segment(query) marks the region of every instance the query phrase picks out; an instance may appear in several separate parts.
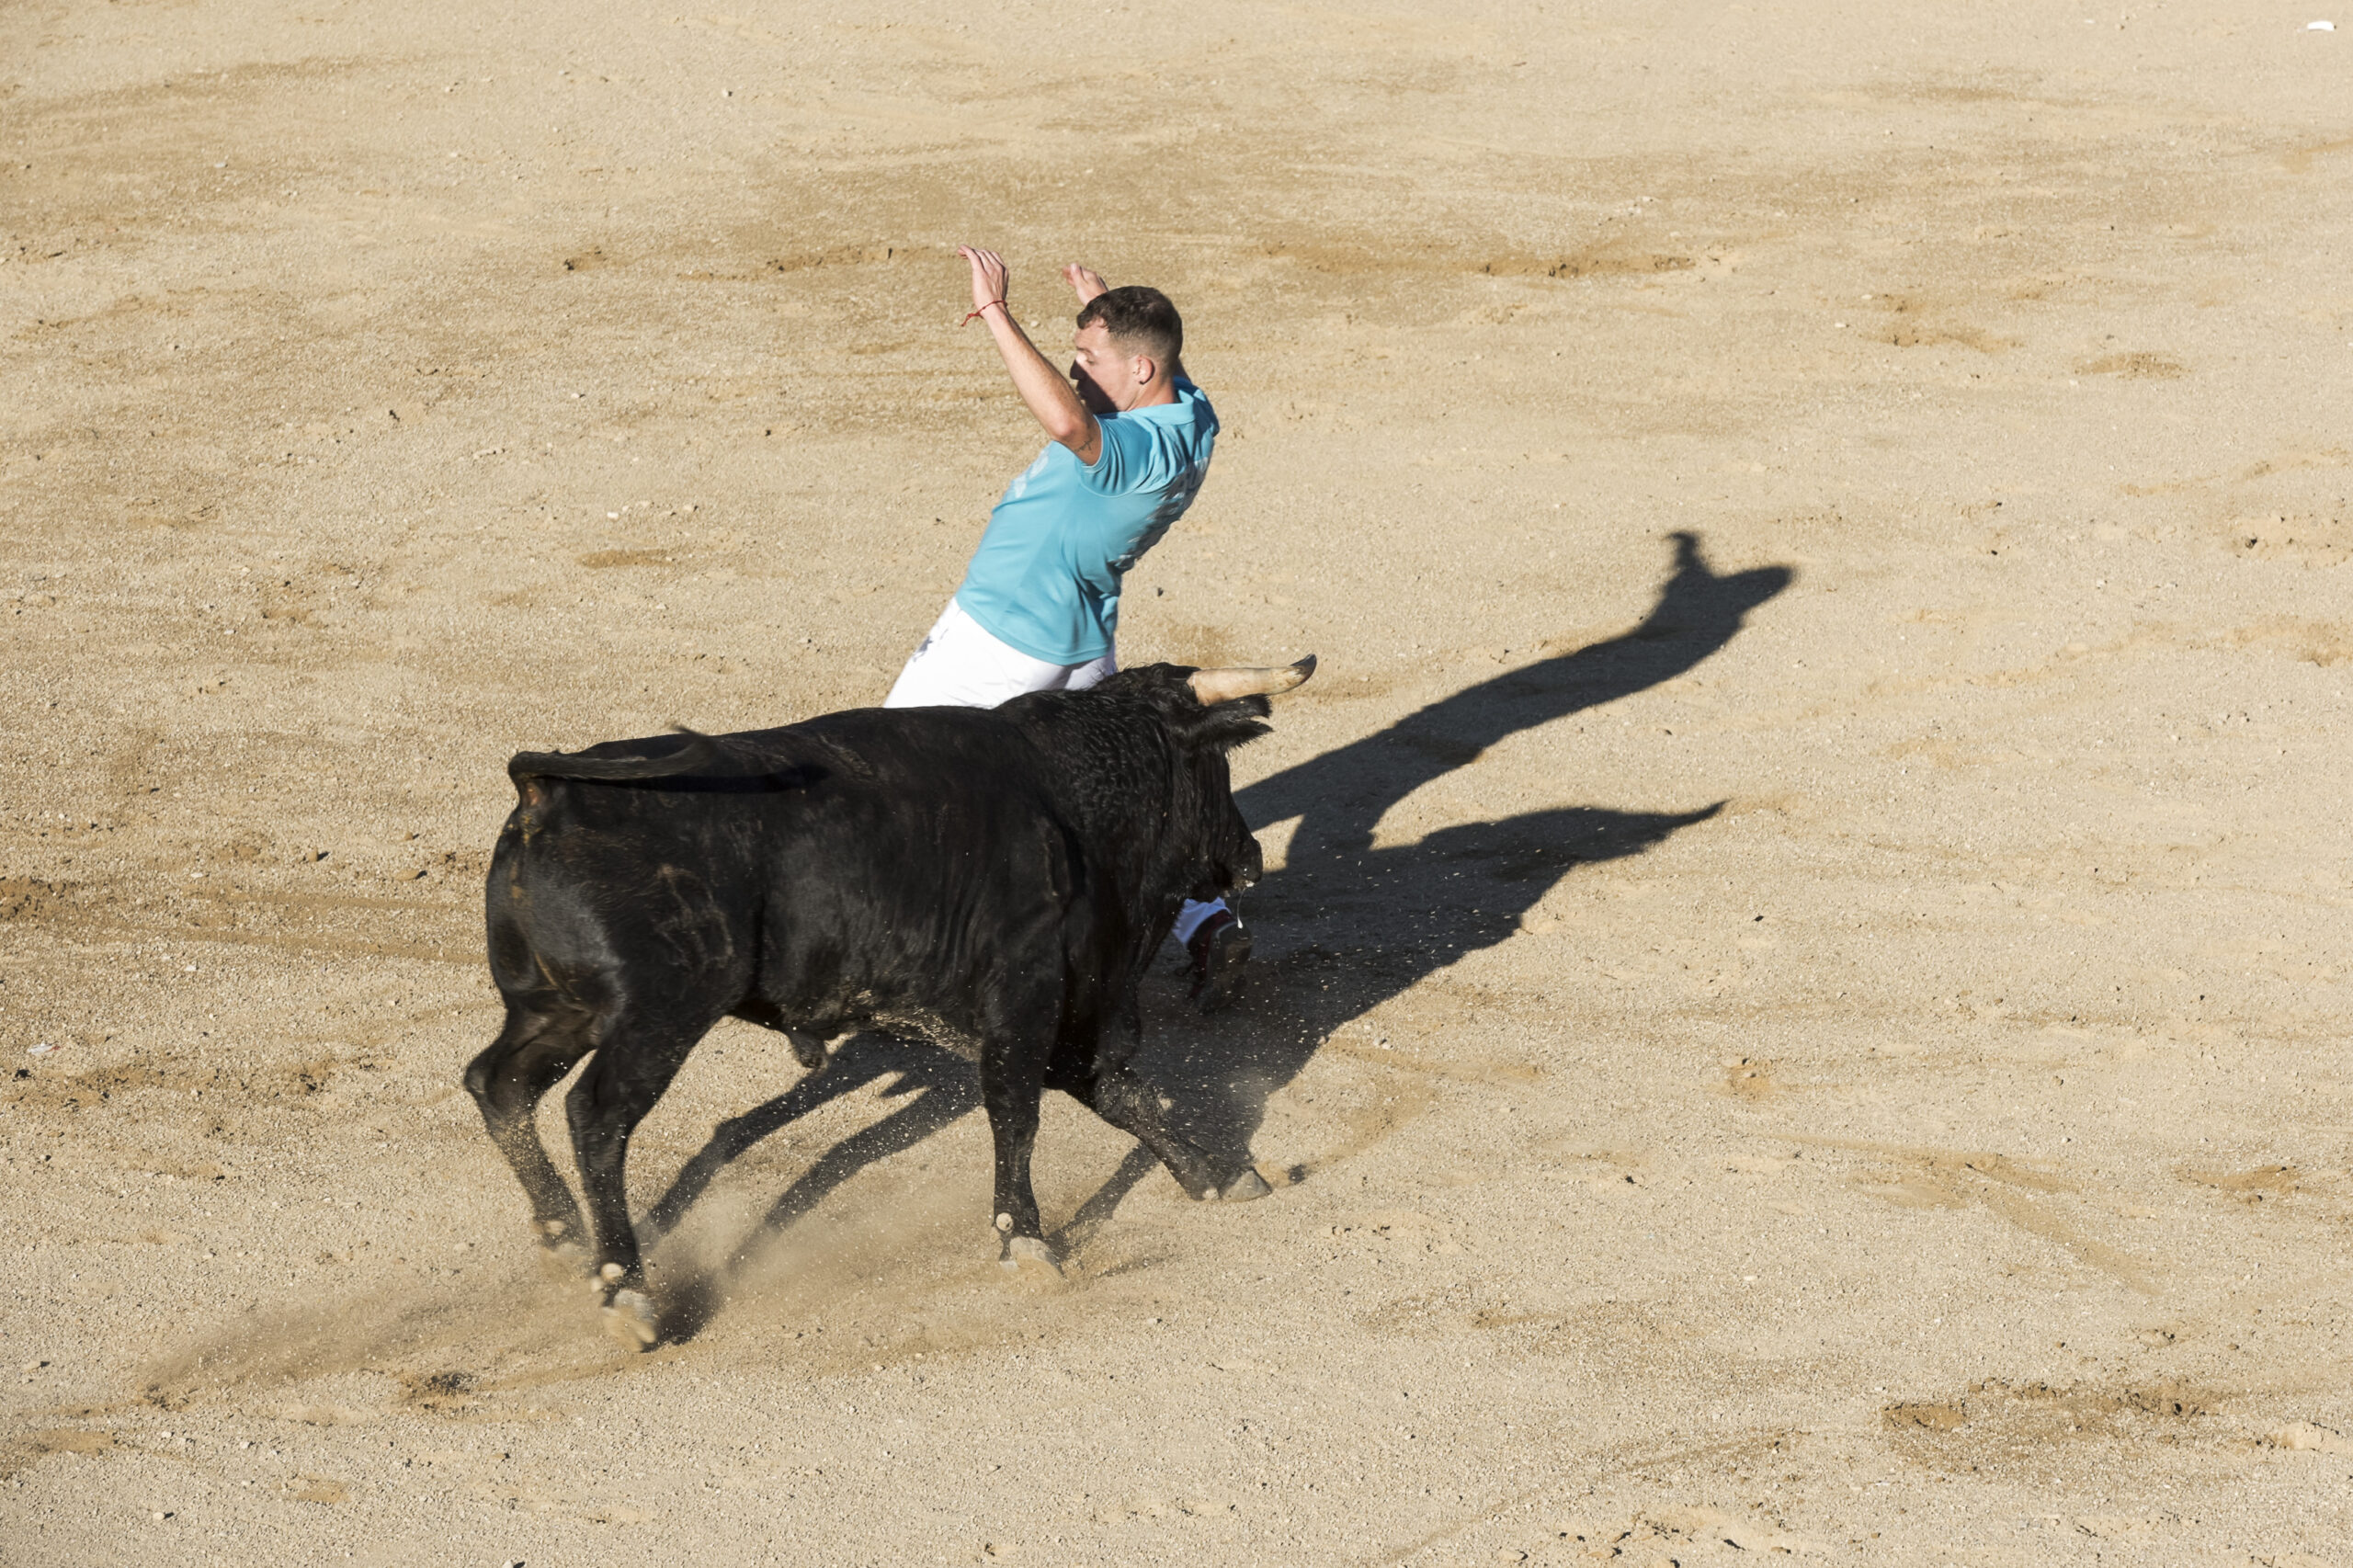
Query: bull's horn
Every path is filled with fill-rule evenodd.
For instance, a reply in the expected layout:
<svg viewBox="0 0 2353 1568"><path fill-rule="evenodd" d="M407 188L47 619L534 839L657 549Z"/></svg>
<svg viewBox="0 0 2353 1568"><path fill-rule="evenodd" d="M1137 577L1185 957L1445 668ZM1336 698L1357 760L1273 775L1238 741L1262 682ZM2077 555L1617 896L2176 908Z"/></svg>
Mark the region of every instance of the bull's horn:
<svg viewBox="0 0 2353 1568"><path fill-rule="evenodd" d="M1306 681L1316 669L1316 658L1311 654L1291 665L1279 667L1240 667L1199 670L1188 678L1191 690L1204 706L1256 695L1271 696L1290 691Z"/></svg>

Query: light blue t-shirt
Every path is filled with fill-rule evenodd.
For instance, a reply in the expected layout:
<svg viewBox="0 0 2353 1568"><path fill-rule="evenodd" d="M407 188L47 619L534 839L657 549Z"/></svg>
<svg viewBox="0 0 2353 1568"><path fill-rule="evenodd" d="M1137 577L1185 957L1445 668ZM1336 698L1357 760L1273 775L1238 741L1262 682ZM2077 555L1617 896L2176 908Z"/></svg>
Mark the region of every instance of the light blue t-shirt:
<svg viewBox="0 0 2353 1568"><path fill-rule="evenodd" d="M996 638L1032 658L1064 665L1086 663L1112 651L1122 577L1187 510L1205 476L1219 426L1210 401L1190 381L1178 379L1176 402L1099 416L1101 451L1090 468L1060 443L1051 443L999 501L954 598L966 613Z"/></svg>

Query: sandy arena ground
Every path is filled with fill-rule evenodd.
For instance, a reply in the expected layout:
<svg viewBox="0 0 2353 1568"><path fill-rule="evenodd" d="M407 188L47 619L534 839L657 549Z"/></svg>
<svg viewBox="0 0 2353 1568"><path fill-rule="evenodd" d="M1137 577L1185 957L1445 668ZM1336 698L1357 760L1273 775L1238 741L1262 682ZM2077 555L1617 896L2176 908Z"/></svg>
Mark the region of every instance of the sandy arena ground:
<svg viewBox="0 0 2353 1568"><path fill-rule="evenodd" d="M1733 1563L1783 1551L1836 1563L2353 1563L2353 1369L2347 1360L2353 575L2353 30L2309 30L2322 0L2053 4L909 6L870 23L824 7L24 2L0 11L1 1205L7 1229L0 1560L59 1563ZM457 1081L500 1017L481 957L480 885L517 749L769 723L875 700L952 587L995 496L1040 444L965 305L959 241L1000 246L1040 338L1066 341L1065 260L1169 290L1226 429L1200 505L1131 579L1126 660L1324 663L1236 768L1268 853L1256 995L1211 1021L1154 978L1151 1064L1208 1135L1255 1149L1270 1199L1204 1208L1081 1108L1048 1105L1039 1188L1074 1268L1059 1289L1001 1274L987 1229L987 1136L969 1070L933 1048L863 1037L808 1091L780 1041L737 1024L714 1033L636 1142L632 1191L677 1223L656 1264L680 1343L631 1357L534 1260L522 1199Z"/></svg>

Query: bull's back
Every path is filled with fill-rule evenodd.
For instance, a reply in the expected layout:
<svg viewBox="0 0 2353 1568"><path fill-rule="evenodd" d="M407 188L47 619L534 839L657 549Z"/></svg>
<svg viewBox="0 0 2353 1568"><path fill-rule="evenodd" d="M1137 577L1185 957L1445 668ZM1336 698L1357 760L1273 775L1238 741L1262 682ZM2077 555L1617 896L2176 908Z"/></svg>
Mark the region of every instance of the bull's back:
<svg viewBox="0 0 2353 1568"><path fill-rule="evenodd" d="M1008 973L1054 968L1061 916L1084 883L1084 868L1033 751L1017 735L983 726L953 725L858 736L859 774L838 773L812 787L771 823L760 975L763 994L790 1014L818 1019L865 1017L905 1026L929 1020L967 1034Z"/></svg>
<svg viewBox="0 0 2353 1568"><path fill-rule="evenodd" d="M502 833L486 889L491 967L504 991L609 989L620 971L655 966L745 987L801 1018L903 1006L932 1013L968 1007L978 988L1036 940L1073 889L1073 862L1037 753L1014 727L971 710L867 710L831 715L788 728L718 738L721 762L688 776L622 782L541 776L518 778L519 799ZM673 736L591 747L581 758L658 757L678 749Z"/></svg>

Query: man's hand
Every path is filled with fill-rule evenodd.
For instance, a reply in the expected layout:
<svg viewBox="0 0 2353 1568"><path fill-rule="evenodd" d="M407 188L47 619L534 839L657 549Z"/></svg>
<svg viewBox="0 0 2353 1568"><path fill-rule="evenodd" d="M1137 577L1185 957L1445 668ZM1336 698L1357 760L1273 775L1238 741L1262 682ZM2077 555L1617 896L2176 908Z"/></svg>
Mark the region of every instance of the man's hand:
<svg viewBox="0 0 2353 1568"><path fill-rule="evenodd" d="M1008 270L995 252L968 245L959 247L958 254L970 264L974 314L984 320L1021 400L1052 440L1068 448L1082 463L1094 464L1101 451L1100 426L1073 385L1040 353L1005 303ZM1086 300L1105 290L1099 276L1074 265L1063 273Z"/></svg>
<svg viewBox="0 0 2353 1568"><path fill-rule="evenodd" d="M1008 283L1007 270L1001 257L993 251L969 246L961 246L957 253L970 264L972 294L975 312L1006 301Z"/></svg>
<svg viewBox="0 0 2353 1568"><path fill-rule="evenodd" d="M1081 265L1074 263L1063 268L1063 275L1075 291L1082 305L1108 290L1108 285L1099 274Z"/></svg>

